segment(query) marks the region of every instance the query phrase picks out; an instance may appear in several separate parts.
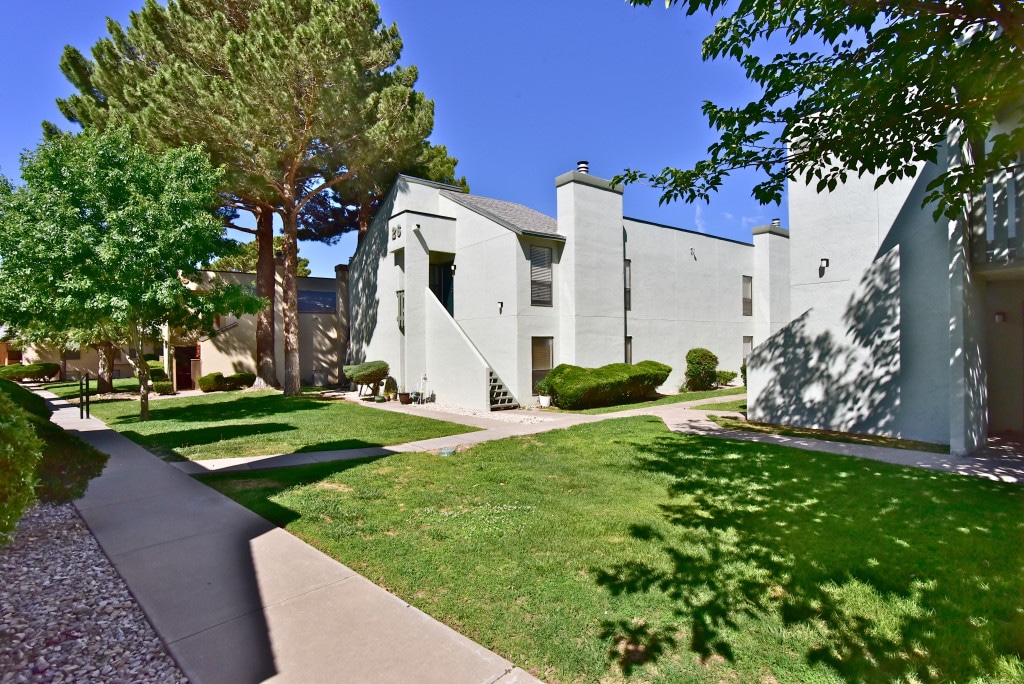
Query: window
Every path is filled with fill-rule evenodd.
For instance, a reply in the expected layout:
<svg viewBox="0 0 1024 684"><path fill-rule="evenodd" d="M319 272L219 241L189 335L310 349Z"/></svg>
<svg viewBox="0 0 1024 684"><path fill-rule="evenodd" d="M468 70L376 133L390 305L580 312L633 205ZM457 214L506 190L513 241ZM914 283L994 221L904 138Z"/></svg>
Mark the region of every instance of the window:
<svg viewBox="0 0 1024 684"><path fill-rule="evenodd" d="M624 308L626 312L631 310L631 259L624 259Z"/></svg>
<svg viewBox="0 0 1024 684"><path fill-rule="evenodd" d="M753 345L753 336L744 336L742 339L742 354L743 364L747 363L748 356L752 353Z"/></svg>
<svg viewBox="0 0 1024 684"><path fill-rule="evenodd" d="M624 362L627 364L632 364L632 336L625 336L625 345Z"/></svg>
<svg viewBox="0 0 1024 684"><path fill-rule="evenodd" d="M544 379L553 366L553 337L531 337L532 347L532 395L538 395L536 387L537 383Z"/></svg>
<svg viewBox="0 0 1024 684"><path fill-rule="evenodd" d="M552 306L552 249L550 248L530 245L531 284L531 306Z"/></svg>
<svg viewBox="0 0 1024 684"><path fill-rule="evenodd" d="M405 331L405 291L396 291L397 299L397 319L399 330L404 333Z"/></svg>
<svg viewBox="0 0 1024 684"><path fill-rule="evenodd" d="M298 313L336 313L337 309L337 295L336 291L326 291L298 290Z"/></svg>
<svg viewBox="0 0 1024 684"><path fill-rule="evenodd" d="M742 316L752 316L752 276L742 276Z"/></svg>
<svg viewBox="0 0 1024 684"><path fill-rule="evenodd" d="M19 363L23 361L22 351L17 349L9 348L8 351L8 363Z"/></svg>
<svg viewBox="0 0 1024 684"><path fill-rule="evenodd" d="M80 350L65 350L64 355L65 360L81 360L81 354Z"/></svg>

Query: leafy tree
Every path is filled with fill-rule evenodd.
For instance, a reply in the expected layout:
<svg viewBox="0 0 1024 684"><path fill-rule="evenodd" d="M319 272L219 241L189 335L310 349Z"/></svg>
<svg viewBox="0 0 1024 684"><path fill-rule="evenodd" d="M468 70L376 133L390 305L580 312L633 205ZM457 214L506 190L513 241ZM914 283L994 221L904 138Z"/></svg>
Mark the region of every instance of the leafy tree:
<svg viewBox="0 0 1024 684"><path fill-rule="evenodd" d="M200 148L177 148L152 156L132 141L126 130L112 129L102 134L88 132L51 138L21 159L24 185L0 197L0 317L21 339L60 339L69 343L92 343L103 338L120 348L132 365L139 381L141 419L148 419L148 365L141 357L131 358L129 348L141 350L144 338L150 337L161 324L189 330L208 331L217 313L253 313L264 303L238 287L216 282L200 286L199 265L235 248L235 243L225 238L223 224L214 212L220 175Z"/></svg>
<svg viewBox="0 0 1024 684"><path fill-rule="evenodd" d="M318 208L323 216L344 214L342 205L324 198L334 189L342 201L362 200L362 192L343 190L344 183L360 183L360 191L372 187L369 178L383 168L395 173L430 158L433 148L425 141L433 127L433 104L415 89L416 69L397 66L402 44L396 26L382 26L376 4L369 0L170 0L166 7L148 0L140 12L132 14L127 31L114 22L107 24L110 36L94 46L91 61L68 47L61 66L80 93L58 103L67 118L92 127L124 122L150 148L201 143L225 172L223 187L230 193L230 207L256 213L259 226L271 226L271 211L280 216L283 227L284 280L285 394L294 395L300 391L296 276L299 227L308 209ZM259 233L258 281L273 257L266 229ZM304 237L332 240L340 223L327 230L304 232Z"/></svg>
<svg viewBox="0 0 1024 684"><path fill-rule="evenodd" d="M212 270L246 273L253 273L257 272L258 254L258 244L256 240L243 244L237 254L219 258L209 265ZM297 265L297 277L308 277L311 273L308 259L298 256ZM273 242L273 248L275 252L280 252L283 247L284 236L275 236Z"/></svg>
<svg viewBox="0 0 1024 684"><path fill-rule="evenodd" d="M705 101L703 111L719 137L708 149L708 157L689 169L666 168L656 175L629 169L616 180L631 182L643 181L663 191L661 202L707 200L733 170L753 169L765 176L751 194L762 203L779 202L787 179L815 182L818 190L832 190L852 173L877 175L877 186L915 175L920 162L937 162L947 143L956 161L929 185L925 202L937 201L936 219L941 213L953 219L963 216L971 199L991 174L1015 162L1024 145L1024 3L1001 0L796 0L780 3L774 0L665 0L666 7L680 5L689 16L705 9L719 20L703 44L703 59L734 58L763 93L760 99L739 107L724 107ZM793 48L765 60L756 53L767 40L781 37ZM652 0L628 0L633 5L650 5Z"/></svg>

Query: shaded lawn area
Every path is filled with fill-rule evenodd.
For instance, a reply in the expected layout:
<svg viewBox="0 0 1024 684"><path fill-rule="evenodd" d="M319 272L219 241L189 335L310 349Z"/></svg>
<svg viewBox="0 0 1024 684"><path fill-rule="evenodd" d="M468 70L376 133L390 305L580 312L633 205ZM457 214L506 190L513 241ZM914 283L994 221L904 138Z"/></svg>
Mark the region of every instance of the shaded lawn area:
<svg viewBox="0 0 1024 684"><path fill-rule="evenodd" d="M577 410L568 410L550 409L557 412L585 414L589 415L610 413L628 410L645 408L724 396L746 394L746 387L737 387L717 390L694 392L683 392L676 394L663 396L654 400L587 409Z"/></svg>
<svg viewBox="0 0 1024 684"><path fill-rule="evenodd" d="M343 402L302 396L289 398L274 390L220 392L188 397L163 399L150 402L150 421L138 422L138 402L98 401L92 405L92 413L129 438L170 460L197 460L384 446L475 431L474 428L443 421L374 409Z"/></svg>
<svg viewBox="0 0 1024 684"><path fill-rule="evenodd" d="M67 381L69 382L47 383L42 387L63 399L77 401L79 394L79 381ZM138 380L133 377L129 378L117 378L112 381L115 392L122 392L133 395L137 395L139 386ZM90 397L98 394L96 387L96 381L94 377L90 382Z"/></svg>
<svg viewBox="0 0 1024 684"><path fill-rule="evenodd" d="M451 457L417 454L236 475L211 475L202 479L459 631L548 681L751 682L1024 682L1024 489L1017 486L821 453L669 433L659 419L640 416L482 444Z"/></svg>
<svg viewBox="0 0 1024 684"><path fill-rule="evenodd" d="M739 400L724 402L702 404L691 408L698 410L714 410L727 411L746 412L747 408L747 399L745 398Z"/></svg>
<svg viewBox="0 0 1024 684"><path fill-rule="evenodd" d="M949 454L949 445L939 444L873 435L787 426L748 421L725 416L707 415L708 419L727 429L823 440L922 451ZM704 410L739 410L746 411L745 401L742 409L726 409L724 404L704 405L696 408Z"/></svg>

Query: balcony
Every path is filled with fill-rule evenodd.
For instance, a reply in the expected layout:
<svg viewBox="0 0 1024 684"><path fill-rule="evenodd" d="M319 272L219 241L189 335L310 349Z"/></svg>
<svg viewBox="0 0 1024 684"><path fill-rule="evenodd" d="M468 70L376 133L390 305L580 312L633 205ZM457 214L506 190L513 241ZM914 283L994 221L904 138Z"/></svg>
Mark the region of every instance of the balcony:
<svg viewBox="0 0 1024 684"><path fill-rule="evenodd" d="M1019 163L995 175L987 185L984 195L978 197L972 219L971 254L976 269L982 272L1016 269L1024 270L1024 163Z"/></svg>

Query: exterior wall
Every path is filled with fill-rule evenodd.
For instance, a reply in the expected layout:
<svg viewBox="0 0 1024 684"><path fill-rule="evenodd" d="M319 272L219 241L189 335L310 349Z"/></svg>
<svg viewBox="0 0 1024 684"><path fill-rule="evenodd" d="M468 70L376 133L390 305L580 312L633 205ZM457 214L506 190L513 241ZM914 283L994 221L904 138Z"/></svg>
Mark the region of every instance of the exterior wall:
<svg viewBox="0 0 1024 684"><path fill-rule="evenodd" d="M685 355L691 348L706 347L718 356L720 369L739 373L742 362L743 336L755 337L755 344L761 341L755 321L768 296L758 299L757 294L768 289L768 272L761 276L766 285L760 286L754 259L759 247L696 233L625 219L624 226L626 256L632 261L632 309L625 313L626 333L632 337L633 361L654 360L669 365L674 369L661 391L674 392L682 385L685 374ZM742 285L744 275L754 277L755 296L752 316L743 316ZM622 343L617 356L613 361L622 361ZM623 301L620 282L619 302Z"/></svg>
<svg viewBox="0 0 1024 684"><path fill-rule="evenodd" d="M329 383L339 382L344 355L344 342L348 333L343 337L340 330L340 317L337 310L331 312L299 313L300 376L304 383L314 384L314 373L325 373L324 379ZM226 375L242 372L255 372L256 336L256 316L244 315L237 319L237 325L200 341L201 375L220 372ZM275 321L277 328L275 336L275 357L279 375L283 374L284 358L281 272L276 279L277 290L275 298ZM338 279L306 277L298 279L298 290L305 291L337 292ZM255 284L255 274L218 272L216 276L229 283L250 286Z"/></svg>
<svg viewBox="0 0 1024 684"><path fill-rule="evenodd" d="M874 190L874 178L854 179L830 194L817 194L812 187L793 183L789 190L791 233L791 306L795 319L755 350L748 364L750 419L762 421L879 434L940 443L950 442L951 408L951 338L950 321L963 319L951 305L950 235L946 223L933 221L930 208L921 209L925 187L938 171L927 166L918 177Z"/></svg>
<svg viewBox="0 0 1024 684"><path fill-rule="evenodd" d="M469 338L429 289L425 294L425 331L428 342L426 349L426 371L428 378L428 390L434 392L443 402L478 410L489 410L489 404L487 362L475 347Z"/></svg>
<svg viewBox="0 0 1024 684"><path fill-rule="evenodd" d="M77 377L85 371L97 376L99 366L99 353L91 347L83 347L79 352L80 359L66 360L66 378ZM34 345L26 348L23 352L23 363L27 364L47 362L61 364L61 350L41 345ZM133 369L120 350L115 350L115 358L113 366L113 378L131 378L134 374ZM160 352L151 346L145 348L146 353Z"/></svg>
<svg viewBox="0 0 1024 684"><path fill-rule="evenodd" d="M983 309L980 317L988 328L986 343L986 365L988 369L989 413L989 432L1024 432L1024 336L1024 280L995 280L987 282L983 296ZM1002 320L996 321L997 313Z"/></svg>

